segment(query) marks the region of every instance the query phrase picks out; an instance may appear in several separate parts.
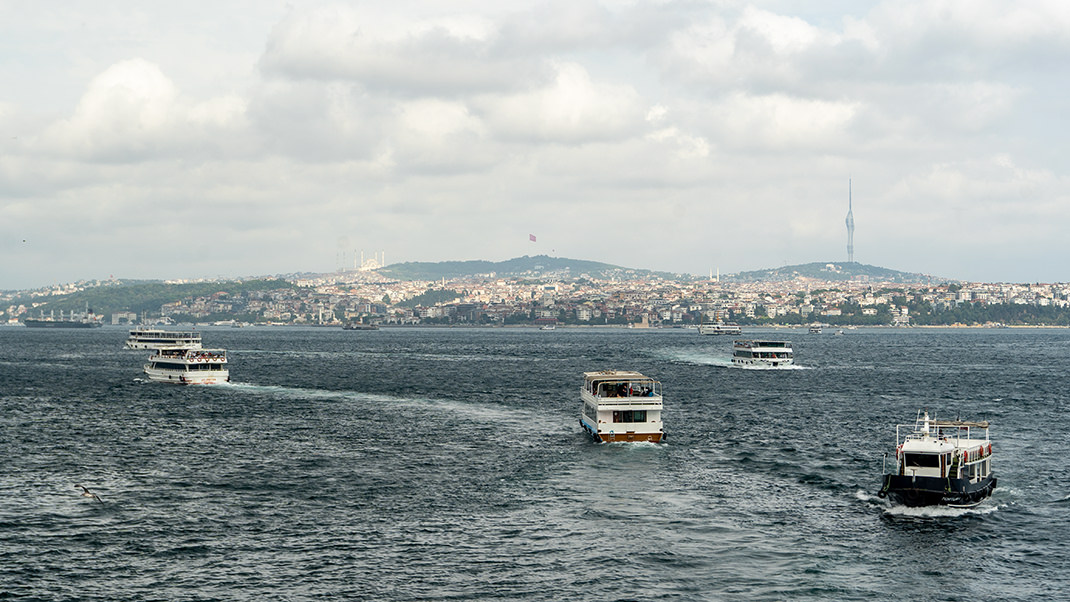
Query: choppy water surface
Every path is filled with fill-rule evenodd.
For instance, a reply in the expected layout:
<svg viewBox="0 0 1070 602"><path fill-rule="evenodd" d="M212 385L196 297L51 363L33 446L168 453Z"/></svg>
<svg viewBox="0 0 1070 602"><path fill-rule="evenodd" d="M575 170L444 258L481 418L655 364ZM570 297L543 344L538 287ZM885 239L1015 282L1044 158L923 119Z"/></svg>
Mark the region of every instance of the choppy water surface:
<svg viewBox="0 0 1070 602"><path fill-rule="evenodd" d="M230 350L231 385L187 388L143 382L140 368L148 352L122 350L126 330L45 331L3 327L0 331L0 599L161 600L341 599L368 600L646 600L1027 600L1059 598L1070 588L1070 499L1066 375L1070 370L1070 330L856 330L841 336L781 330L762 335L793 340L800 369L782 371L739 370L729 367L731 339L682 330L386 329L375 331L281 328L205 329L205 344ZM911 421L921 407L944 418L990 419L1000 485L992 499L972 510L906 509L877 498L884 453L894 447L894 424ZM595 444L578 426L581 372L602 369L637 369L664 382L667 444ZM105 503L81 496L76 483L91 487Z"/></svg>

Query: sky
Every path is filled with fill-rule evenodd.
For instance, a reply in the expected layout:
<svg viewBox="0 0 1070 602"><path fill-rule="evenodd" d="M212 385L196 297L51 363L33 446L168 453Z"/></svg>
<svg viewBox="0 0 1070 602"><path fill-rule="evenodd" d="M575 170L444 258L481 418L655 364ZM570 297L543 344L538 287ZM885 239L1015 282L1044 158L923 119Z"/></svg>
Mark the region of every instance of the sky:
<svg viewBox="0 0 1070 602"><path fill-rule="evenodd" d="M1070 177L1067 166L1070 112L1070 3L1060 0L732 1L390 1L334 2L270 0L39 2L0 2L0 289L27 289L91 278L181 279L332 271L376 254L387 262L503 259L540 254L700 275L847 259L845 217L852 197L856 262L912 272L984 282L1070 282Z"/></svg>

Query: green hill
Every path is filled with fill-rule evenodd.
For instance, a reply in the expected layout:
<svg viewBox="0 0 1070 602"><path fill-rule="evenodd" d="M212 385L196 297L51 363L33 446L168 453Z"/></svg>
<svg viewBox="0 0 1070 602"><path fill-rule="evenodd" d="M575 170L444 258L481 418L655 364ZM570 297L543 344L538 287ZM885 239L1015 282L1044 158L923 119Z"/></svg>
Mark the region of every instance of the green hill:
<svg viewBox="0 0 1070 602"><path fill-rule="evenodd" d="M808 263L768 269L744 272L723 276L721 280L727 282L754 282L785 281L800 278L810 278L828 281L847 281L859 279L866 279L873 281L900 283L934 283L948 280L918 273L909 273L881 267L851 262Z"/></svg>
<svg viewBox="0 0 1070 602"><path fill-rule="evenodd" d="M98 314L108 315L117 311L125 311L158 313L162 304L193 297L204 296L222 292L233 295L251 291L286 289L295 287L292 283L277 279L257 279L244 281L232 280L178 284L170 284L158 281L118 281L68 294L45 297L24 296L14 298L14 304L46 301L29 313L35 318L40 312L61 311L83 311L87 306Z"/></svg>

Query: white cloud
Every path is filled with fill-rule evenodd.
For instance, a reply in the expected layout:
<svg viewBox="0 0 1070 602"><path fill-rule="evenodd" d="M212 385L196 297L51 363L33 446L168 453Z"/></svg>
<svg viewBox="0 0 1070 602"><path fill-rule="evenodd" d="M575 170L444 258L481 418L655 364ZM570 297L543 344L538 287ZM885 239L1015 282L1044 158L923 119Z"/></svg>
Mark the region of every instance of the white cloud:
<svg viewBox="0 0 1070 602"><path fill-rule="evenodd" d="M481 96L478 103L481 111L495 132L510 139L578 144L622 138L634 134L637 126L643 126L645 109L637 92L629 86L594 81L581 64L568 62L554 64L556 77L548 86L529 91L501 96Z"/></svg>
<svg viewBox="0 0 1070 602"><path fill-rule="evenodd" d="M0 102L0 176L0 233L12 238L56 236L36 265L69 265L74 277L99 275L94 266L108 264L107 273L149 275L150 268L128 250L155 242L137 228L146 211L175 205L220 215L220 222L200 227L203 237L248 249L212 271L246 274L331 267L338 235L398 259L503 258L526 252L528 220L540 225L540 239L561 241L559 253L645 267L704 272L714 263L724 272L842 256L847 177L855 178L858 257L921 272L942 256L955 260L939 267L946 275L1020 263L1070 279L1062 264L992 259L1027 256L1014 241L1027 236L1034 249L1062 249L1070 196L1062 155L1070 49L1070 5L1049 0L1013 5L995 0L919 0L872 2L838 11L786 2L635 3L592 0L514 3L405 1L344 4L314 1L293 6L251 1L206 30L199 26L207 5L167 9L141 4L96 11L29 7L19 22L0 20L0 36L29 63L0 62L0 78L11 83ZM582 226L590 212L636 215L651 246L605 250ZM708 223L744 223L759 211L772 246L738 253L746 232L708 233ZM31 264L15 256L0 273L0 284L34 276L9 267ZM190 275L190 263L152 264L163 275ZM90 240L85 223L105 234Z"/></svg>
<svg viewBox="0 0 1070 602"><path fill-rule="evenodd" d="M179 149L203 142L203 136L241 125L244 114L244 100L231 96L195 103L182 98L172 81L166 77L156 65L140 59L131 59L115 64L93 79L70 117L54 124L43 133L41 143L44 149L93 160L139 161L172 154Z"/></svg>
<svg viewBox="0 0 1070 602"><path fill-rule="evenodd" d="M781 94L754 96L736 92L710 109L716 121L714 127L719 133L718 137L732 142L736 146L763 146L771 149L798 148L826 148L832 145L841 145L847 138L847 130L858 109L856 103L846 102L835 102L791 97Z"/></svg>
<svg viewBox="0 0 1070 602"><path fill-rule="evenodd" d="M491 21L477 15L454 15L441 17L411 18L384 11L377 12L366 6L360 9L333 5L306 11L295 11L286 17L271 34L260 65L267 74L296 80L315 79L351 81L364 87L406 95L419 95L508 88L524 75L523 70L497 56L493 51L498 32Z"/></svg>

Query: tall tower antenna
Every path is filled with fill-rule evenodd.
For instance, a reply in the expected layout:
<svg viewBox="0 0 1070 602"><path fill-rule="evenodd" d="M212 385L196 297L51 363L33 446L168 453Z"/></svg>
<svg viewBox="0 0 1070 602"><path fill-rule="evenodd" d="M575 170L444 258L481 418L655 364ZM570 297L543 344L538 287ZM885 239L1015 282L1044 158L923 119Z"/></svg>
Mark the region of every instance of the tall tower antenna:
<svg viewBox="0 0 1070 602"><path fill-rule="evenodd" d="M854 224L851 189L851 181L849 178L849 210L845 221L847 229L848 238L847 239L847 245L848 263L854 263L854 247L853 242Z"/></svg>

